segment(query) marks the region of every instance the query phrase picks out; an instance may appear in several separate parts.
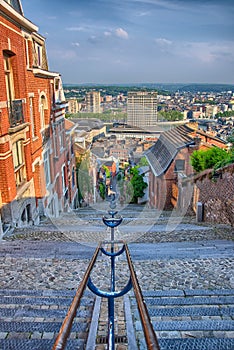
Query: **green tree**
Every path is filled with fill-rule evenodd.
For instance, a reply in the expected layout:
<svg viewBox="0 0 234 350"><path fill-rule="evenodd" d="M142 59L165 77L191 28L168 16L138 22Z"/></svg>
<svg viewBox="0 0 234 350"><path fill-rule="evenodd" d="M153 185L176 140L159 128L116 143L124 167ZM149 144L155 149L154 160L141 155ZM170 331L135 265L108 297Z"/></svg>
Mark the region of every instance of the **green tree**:
<svg viewBox="0 0 234 350"><path fill-rule="evenodd" d="M109 178L110 178L110 171L108 167L104 165L102 165L102 167L104 170L106 174L106 177Z"/></svg>
<svg viewBox="0 0 234 350"><path fill-rule="evenodd" d="M99 192L102 199L105 199L106 192L106 188L104 184L102 183L100 183L99 186Z"/></svg>
<svg viewBox="0 0 234 350"><path fill-rule="evenodd" d="M162 120L172 121L176 121L183 120L183 118L184 118L182 113L178 111L174 110L169 110L171 111L162 111L158 112L158 118Z"/></svg>
<svg viewBox="0 0 234 350"><path fill-rule="evenodd" d="M147 159L145 156L141 158L138 164L139 167L146 166L150 165L149 164Z"/></svg>
<svg viewBox="0 0 234 350"><path fill-rule="evenodd" d="M144 195L144 191L147 187L148 186L146 182L144 182L143 175L139 174L138 166L131 168L130 173L132 176L130 181L133 188L133 202L137 204L138 198L142 198Z"/></svg>
<svg viewBox="0 0 234 350"><path fill-rule="evenodd" d="M88 151L85 155L81 156L80 157L77 161L76 165L77 173L77 180L78 186L79 200L83 199L88 198L89 195L93 193L93 182L92 178L89 174L89 169L90 165L89 160L89 154Z"/></svg>
<svg viewBox="0 0 234 350"><path fill-rule="evenodd" d="M220 162L225 160L230 159L230 153L224 150L217 147L214 147L208 150L198 150L193 152L191 156L191 163L196 172L199 172L204 170L213 168Z"/></svg>

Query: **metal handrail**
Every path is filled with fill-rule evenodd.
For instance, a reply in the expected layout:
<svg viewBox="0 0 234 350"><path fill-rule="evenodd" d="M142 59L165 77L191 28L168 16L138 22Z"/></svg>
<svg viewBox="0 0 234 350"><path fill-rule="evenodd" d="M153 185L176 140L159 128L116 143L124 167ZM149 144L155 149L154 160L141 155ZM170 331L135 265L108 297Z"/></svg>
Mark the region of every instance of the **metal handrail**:
<svg viewBox="0 0 234 350"><path fill-rule="evenodd" d="M133 287L136 299L139 312L143 329L148 350L160 350L159 344L155 333L153 328L147 308L145 304L139 283L134 269L129 250L127 244L125 244L125 251L127 259L131 277Z"/></svg>
<svg viewBox="0 0 234 350"><path fill-rule="evenodd" d="M76 315L77 310L80 304L80 302L87 284L88 282L89 277L98 255L99 251L100 251L101 243L97 246L97 247L91 260L86 271L82 281L79 286L71 304L66 316L60 329L59 333L53 346L52 350L64 350L66 345L67 340L70 334L73 321Z"/></svg>
<svg viewBox="0 0 234 350"><path fill-rule="evenodd" d="M159 344L151 322L147 308L145 304L141 290L134 268L129 250L128 245L122 241L123 246L121 250L115 253L113 252L110 253L104 250L102 246L104 242L99 243L89 264L82 281L79 286L64 320L52 349L53 350L65 350L66 344L71 331L72 324L74 319L86 286L87 286L97 295L101 297L109 297L114 298L122 296L126 293L133 287L139 313L147 347L148 350L160 350ZM126 256L130 273L130 277L128 282L122 291L116 293L113 289L111 292L107 292L100 290L94 286L90 278L90 275L100 251L106 255L113 257L121 254L125 251Z"/></svg>

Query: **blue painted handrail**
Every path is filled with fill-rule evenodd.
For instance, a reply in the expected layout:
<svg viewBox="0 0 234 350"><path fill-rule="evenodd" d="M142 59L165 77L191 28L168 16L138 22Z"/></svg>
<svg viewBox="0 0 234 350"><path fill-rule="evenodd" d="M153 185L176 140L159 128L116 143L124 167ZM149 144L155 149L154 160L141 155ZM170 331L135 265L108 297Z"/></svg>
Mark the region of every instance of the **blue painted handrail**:
<svg viewBox="0 0 234 350"><path fill-rule="evenodd" d="M95 294L101 297L108 299L108 350L115 350L114 315L114 299L120 297L128 293L133 287L135 295L143 329L148 350L160 350L156 336L146 307L131 259L128 247L125 243L114 240L114 229L123 221L122 217L115 218L117 211L113 211L109 211L111 218L104 217L103 221L105 225L111 228L111 241L107 241L100 243L98 247L97 247L82 281L78 289L70 307L66 317L62 325L53 347L53 350L65 350L67 340L69 336L74 318L86 285ZM98 255L100 251L107 256L110 257L111 263L111 272L110 291L104 291L96 287L92 281L90 275ZM115 258L124 253L126 254L130 275L128 282L123 289L119 291L115 291ZM124 245L116 252L114 252L114 244L121 243ZM101 245L111 243L111 250L108 251ZM115 204L113 199L110 204L110 208L114 210Z"/></svg>

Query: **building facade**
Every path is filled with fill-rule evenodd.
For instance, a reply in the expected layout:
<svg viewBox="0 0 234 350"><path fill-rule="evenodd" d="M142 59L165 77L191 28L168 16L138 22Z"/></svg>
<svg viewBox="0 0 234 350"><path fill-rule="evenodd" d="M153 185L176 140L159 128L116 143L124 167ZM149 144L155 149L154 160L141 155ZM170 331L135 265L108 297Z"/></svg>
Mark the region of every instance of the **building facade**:
<svg viewBox="0 0 234 350"><path fill-rule="evenodd" d="M101 99L100 92L98 91L91 91L86 94L86 111L90 113L101 113L101 108L100 103L101 105Z"/></svg>
<svg viewBox="0 0 234 350"><path fill-rule="evenodd" d="M73 98L69 98L67 102L68 102L68 107L67 109L69 113L75 114L79 112L80 111L80 107L78 102L77 99Z"/></svg>
<svg viewBox="0 0 234 350"><path fill-rule="evenodd" d="M157 124L157 92L149 92L142 91L138 92L128 92L127 105L127 124L143 128L145 127L154 126Z"/></svg>
<svg viewBox="0 0 234 350"><path fill-rule="evenodd" d="M40 215L58 215L66 206L63 187L63 174L62 170L67 157L64 120L66 104L63 92L61 77L59 73L49 71L46 51L45 40L38 32L38 27L24 17L20 0L10 1L0 0L0 31L1 35L0 46L0 116L1 120L0 137L0 183L2 232L8 227L24 226L39 223Z"/></svg>

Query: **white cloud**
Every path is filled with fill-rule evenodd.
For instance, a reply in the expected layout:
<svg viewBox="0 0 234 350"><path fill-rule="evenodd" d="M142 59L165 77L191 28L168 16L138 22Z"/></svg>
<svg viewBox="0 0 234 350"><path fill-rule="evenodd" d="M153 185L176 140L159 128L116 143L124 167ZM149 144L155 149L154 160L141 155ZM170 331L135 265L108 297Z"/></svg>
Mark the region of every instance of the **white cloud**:
<svg viewBox="0 0 234 350"><path fill-rule="evenodd" d="M80 43L78 42L74 42L73 41L72 46L79 47L80 45Z"/></svg>
<svg viewBox="0 0 234 350"><path fill-rule="evenodd" d="M69 31L85 31L85 28L81 26L77 27L67 27L66 30Z"/></svg>
<svg viewBox="0 0 234 350"><path fill-rule="evenodd" d="M167 39L163 38L158 38L153 40L156 44L158 49L161 54L166 55L175 56L203 63L211 63L221 59L227 61L232 61L234 58L234 42L204 42L200 41L196 42L180 41L171 41Z"/></svg>
<svg viewBox="0 0 234 350"><path fill-rule="evenodd" d="M117 28L115 31L116 36L123 39L128 39L129 35L128 34L126 30L125 32L125 30L121 28Z"/></svg>
<svg viewBox="0 0 234 350"><path fill-rule="evenodd" d="M155 42L161 46L170 46L172 43L173 42L169 40L164 38L157 38L156 37Z"/></svg>
<svg viewBox="0 0 234 350"><path fill-rule="evenodd" d="M142 17L150 15L150 12L148 11L144 11L136 13L137 18L138 17Z"/></svg>
<svg viewBox="0 0 234 350"><path fill-rule="evenodd" d="M234 59L234 42L230 42L226 43L224 42L220 43L198 42L188 42L183 44L183 52L184 56L194 58L204 63L210 63L215 61L221 58L226 60L227 62L227 59L232 60Z"/></svg>
<svg viewBox="0 0 234 350"><path fill-rule="evenodd" d="M105 31L104 34L105 37L109 37L113 34L109 31Z"/></svg>

